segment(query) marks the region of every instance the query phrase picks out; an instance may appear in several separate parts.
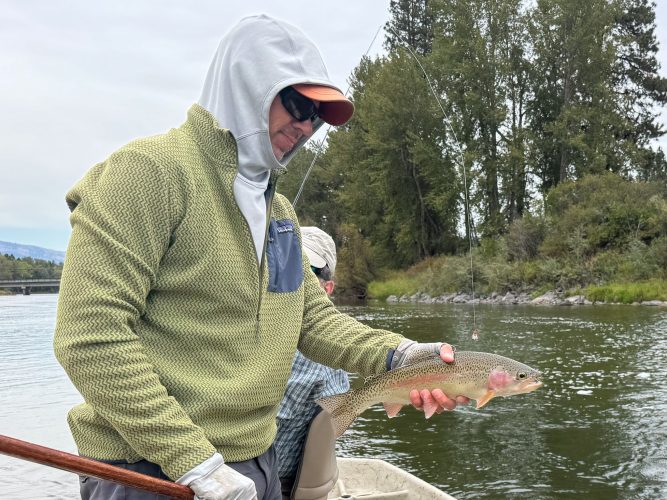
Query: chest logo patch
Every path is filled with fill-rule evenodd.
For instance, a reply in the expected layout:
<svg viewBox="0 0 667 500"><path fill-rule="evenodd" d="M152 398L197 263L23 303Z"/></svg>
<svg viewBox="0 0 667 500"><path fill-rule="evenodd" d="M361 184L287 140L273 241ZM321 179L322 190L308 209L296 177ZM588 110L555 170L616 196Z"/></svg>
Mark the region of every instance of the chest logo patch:
<svg viewBox="0 0 667 500"><path fill-rule="evenodd" d="M293 233L294 231L294 226L292 222L288 221L281 221L277 222L277 231L279 234L284 233Z"/></svg>

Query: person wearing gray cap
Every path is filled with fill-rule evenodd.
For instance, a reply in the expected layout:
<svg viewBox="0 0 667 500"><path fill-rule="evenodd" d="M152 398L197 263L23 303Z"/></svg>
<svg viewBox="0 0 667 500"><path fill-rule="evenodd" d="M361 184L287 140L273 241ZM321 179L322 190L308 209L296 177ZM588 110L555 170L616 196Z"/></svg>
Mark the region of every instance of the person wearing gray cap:
<svg viewBox="0 0 667 500"><path fill-rule="evenodd" d="M284 396L277 415L277 434L274 444L278 457L280 478L284 497L289 497L295 487L297 473L303 458L304 445L306 441L310 425L322 408L315 402L320 398L346 392L350 387L347 373L313 362L297 351L292 364L292 369ZM320 286L331 297L335 286L334 276L336 265L336 246L331 236L319 228L311 226L301 226L302 247L309 261L313 273L318 277ZM318 447L316 461L320 470L314 475L306 479L332 485L335 481L335 470L326 466L330 463L327 459L335 453L335 440Z"/></svg>

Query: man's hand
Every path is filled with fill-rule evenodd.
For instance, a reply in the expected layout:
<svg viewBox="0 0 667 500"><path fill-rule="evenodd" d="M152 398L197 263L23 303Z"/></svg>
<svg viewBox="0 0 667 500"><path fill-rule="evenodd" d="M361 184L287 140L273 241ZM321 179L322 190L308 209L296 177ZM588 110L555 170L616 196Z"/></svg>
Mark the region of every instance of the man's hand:
<svg viewBox="0 0 667 500"><path fill-rule="evenodd" d="M405 338L396 349L391 362L391 370L439 355L444 362L449 363L454 361L454 350L451 345L439 342L433 343L419 343ZM419 390L415 389L410 392L411 403L417 409L424 412L427 419L436 413L441 413L446 410L454 410L458 404L464 405L469 403L469 398L458 395L454 398L448 397L439 388L432 391L425 389Z"/></svg>
<svg viewBox="0 0 667 500"><path fill-rule="evenodd" d="M415 389L410 392L410 397L411 403L417 410L424 411L426 418L430 418L435 413L441 413L446 410L450 411L455 409L459 405L466 405L470 402L469 398L460 395L453 399L444 394L442 390L438 389L431 391L426 389L418 390Z"/></svg>
<svg viewBox="0 0 667 500"><path fill-rule="evenodd" d="M177 482L189 486L195 493L195 500L258 500L254 482L249 478L241 474L225 464L221 455L216 453L210 458L180 478Z"/></svg>

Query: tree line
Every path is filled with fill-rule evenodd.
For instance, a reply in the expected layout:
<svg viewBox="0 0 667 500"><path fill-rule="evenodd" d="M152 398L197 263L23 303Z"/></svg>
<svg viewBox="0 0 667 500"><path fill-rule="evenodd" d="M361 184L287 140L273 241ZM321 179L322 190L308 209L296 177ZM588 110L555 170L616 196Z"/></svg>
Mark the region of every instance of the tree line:
<svg viewBox="0 0 667 500"><path fill-rule="evenodd" d="M0 280L35 279L59 279L62 272L63 264L59 264L49 261L38 259L34 259L30 257L20 258L8 254L0 255Z"/></svg>
<svg viewBox="0 0 667 500"><path fill-rule="evenodd" d="M667 160L655 141L665 133L657 118L660 107L667 102L667 80L658 74L655 3L649 0L391 0L384 44L386 56L362 59L350 79L350 95L356 106L354 119L329 134L326 145L311 146L293 160L278 188L292 200L315 156L315 163L296 207L302 224L315 224L332 233L344 254L345 267L353 282L372 278L372 265L400 269L437 255L456 255L466 252L470 241L478 249L532 227L534 233L528 254L506 256L511 259L537 255L571 258L576 238L582 240L574 254L589 255L595 249L626 249L637 241L646 245L666 235L664 228L644 230L645 217L634 218L634 232L601 237L592 229L595 211L580 210L577 221L564 222L563 191L593 197L595 193L575 185L586 178L600 176L600 186L628 191L622 205L660 212L667 184Z"/></svg>

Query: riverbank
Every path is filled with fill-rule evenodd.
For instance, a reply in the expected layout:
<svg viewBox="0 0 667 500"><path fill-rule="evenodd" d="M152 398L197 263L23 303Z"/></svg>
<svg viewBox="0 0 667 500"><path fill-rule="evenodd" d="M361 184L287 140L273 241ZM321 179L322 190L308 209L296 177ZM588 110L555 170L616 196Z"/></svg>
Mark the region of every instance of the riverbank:
<svg viewBox="0 0 667 500"><path fill-rule="evenodd" d="M386 303L402 303L443 304L449 303L454 304L485 304L508 305L523 305L527 304L536 305L568 306L585 305L620 305L622 302L591 301L584 295L575 295L565 296L564 292L551 291L534 298L529 293L517 293L507 292L503 294L493 293L489 295L481 294L473 296L466 293L454 293L435 296L422 292L417 292L411 295L404 294L400 296L391 295L386 298ZM667 308L667 301L657 300L646 300L644 301L634 301L629 305L637 305Z"/></svg>
<svg viewBox="0 0 667 500"><path fill-rule="evenodd" d="M404 302L467 303L473 300L472 292L481 303L498 304L537 304L560 305L614 304L640 304L661 306L667 303L667 275L662 267L648 266L640 272L631 272L630 262L647 264L645 260L626 255L613 260L610 251L582 261L571 260L535 259L528 261L508 260L495 254L492 258L479 250L473 251L474 281L471 275L471 258L463 256L441 256L428 258L404 270L391 270L379 271L377 279L367 284L367 297L392 302ZM614 267L607 264L610 260L614 262Z"/></svg>

